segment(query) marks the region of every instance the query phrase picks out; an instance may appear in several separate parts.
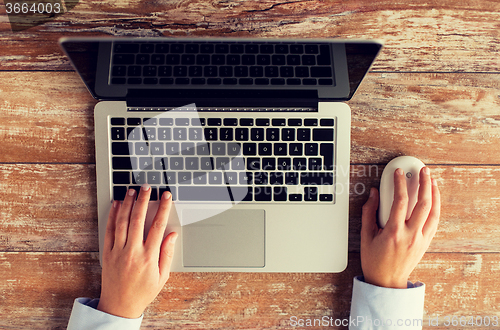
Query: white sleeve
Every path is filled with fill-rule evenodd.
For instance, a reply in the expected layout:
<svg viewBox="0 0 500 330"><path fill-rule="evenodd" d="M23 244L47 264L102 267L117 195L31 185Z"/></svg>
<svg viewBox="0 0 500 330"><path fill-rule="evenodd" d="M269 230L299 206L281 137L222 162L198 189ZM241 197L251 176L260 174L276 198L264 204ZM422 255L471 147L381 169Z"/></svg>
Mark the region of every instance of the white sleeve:
<svg viewBox="0 0 500 330"><path fill-rule="evenodd" d="M419 281L414 284L408 281L407 289L397 289L380 287L366 283L361 275L354 279L349 328L351 330L370 330L379 329L418 330L422 329L423 323L423 314L425 290L425 285Z"/></svg>
<svg viewBox="0 0 500 330"><path fill-rule="evenodd" d="M143 314L140 318L134 319L129 319L116 316L105 313L96 309L99 299L92 300L88 298L77 298L74 302L73 308L67 329L70 330L117 330L138 330L142 324Z"/></svg>

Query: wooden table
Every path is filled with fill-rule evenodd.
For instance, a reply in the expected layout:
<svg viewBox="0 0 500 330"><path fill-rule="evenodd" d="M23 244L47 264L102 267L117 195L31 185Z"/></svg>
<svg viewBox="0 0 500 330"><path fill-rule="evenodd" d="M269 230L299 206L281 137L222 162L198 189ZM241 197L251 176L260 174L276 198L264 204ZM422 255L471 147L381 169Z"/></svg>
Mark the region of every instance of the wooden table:
<svg viewBox="0 0 500 330"><path fill-rule="evenodd" d="M361 206L367 198L369 187L378 185L383 166L395 156L414 155L424 161L438 180L442 195L442 216L438 231L428 251L409 279L426 283L424 328L444 329L444 316L500 317L500 291L497 278L500 267L500 39L500 3L490 0L398 1L368 0L348 1L204 0L173 1L82 1L70 12L44 25L20 32L11 32L4 6L0 6L0 140L0 319L0 329L57 329L66 327L74 298L81 296L98 297L100 292L100 269L98 255L93 117L94 101L55 42L62 36L183 36L379 38L385 42L385 48L353 99L349 103L352 109L352 132L349 259L348 269L339 274L174 273L162 292L146 312L142 328L183 329L290 329L290 318L348 317L353 277L361 274L359 247ZM428 320L440 316L440 327L428 327Z"/></svg>

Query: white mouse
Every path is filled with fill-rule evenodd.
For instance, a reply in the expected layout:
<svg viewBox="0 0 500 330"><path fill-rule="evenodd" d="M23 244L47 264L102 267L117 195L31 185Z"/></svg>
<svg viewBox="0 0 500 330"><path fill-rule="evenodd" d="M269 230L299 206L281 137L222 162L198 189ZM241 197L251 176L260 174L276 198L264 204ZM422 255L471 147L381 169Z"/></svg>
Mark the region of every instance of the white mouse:
<svg viewBox="0 0 500 330"><path fill-rule="evenodd" d="M408 220L416 204L418 199L419 179L419 175L421 168L425 167L425 164L417 158L409 156L400 156L390 161L386 166L382 174L379 191L380 193L380 197L378 215L379 223L380 227L384 228L389 218L394 198L394 173L397 168L401 168L404 172L406 180L408 196L409 199L406 220Z"/></svg>

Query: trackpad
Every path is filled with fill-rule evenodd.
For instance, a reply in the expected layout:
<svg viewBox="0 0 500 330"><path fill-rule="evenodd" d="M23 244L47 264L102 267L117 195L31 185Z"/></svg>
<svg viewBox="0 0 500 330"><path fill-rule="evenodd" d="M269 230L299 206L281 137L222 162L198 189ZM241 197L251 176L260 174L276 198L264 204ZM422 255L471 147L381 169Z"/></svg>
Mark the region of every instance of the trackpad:
<svg viewBox="0 0 500 330"><path fill-rule="evenodd" d="M264 241L265 229L265 210L234 210L230 209L204 220L183 226L182 232L183 238L183 263L185 267L265 267L265 245ZM195 218L200 219L208 211L201 209L187 209L182 211L182 217Z"/></svg>

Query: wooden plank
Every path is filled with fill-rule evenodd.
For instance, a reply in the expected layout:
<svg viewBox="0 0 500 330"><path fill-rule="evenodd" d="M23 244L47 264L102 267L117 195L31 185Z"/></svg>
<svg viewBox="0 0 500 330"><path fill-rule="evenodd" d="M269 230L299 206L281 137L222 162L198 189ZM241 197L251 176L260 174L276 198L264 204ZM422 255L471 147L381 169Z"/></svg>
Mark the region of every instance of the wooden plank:
<svg viewBox="0 0 500 330"><path fill-rule="evenodd" d="M4 192L0 204L0 251L98 251L98 238L95 169L95 165L62 165L8 164L0 165L0 188Z"/></svg>
<svg viewBox="0 0 500 330"><path fill-rule="evenodd" d="M373 70L396 71L499 72L497 57L499 51L497 22L500 18L500 3L489 0L470 1L432 0L421 2L379 0L375 1L362 0L353 2L309 0L297 1L269 0L207 2L203 0L143 4L133 1L86 1L82 1L71 11L43 25L21 32L11 33L7 19L0 21L0 68L4 70L70 70L69 63L57 45L62 30L65 36L130 36L153 37L161 36L186 37L221 36L225 37L328 38L375 38L384 40L386 46ZM0 13L6 13L2 3Z"/></svg>
<svg viewBox="0 0 500 330"><path fill-rule="evenodd" d="M97 229L95 173L93 165L66 164L2 164L0 168L0 190L4 192L0 205L0 251L98 251ZM496 220L500 210L498 191L498 179L500 175L500 167L492 166L430 166L433 176L438 180L442 195L442 213L440 225L429 251L438 252L500 252L500 232ZM370 187L378 187L383 167L375 165L352 165L350 169L350 218L349 251L354 252L359 251L359 235L361 223L361 207L365 203Z"/></svg>
<svg viewBox="0 0 500 330"><path fill-rule="evenodd" d="M370 73L349 104L352 109L351 163L384 164L397 155L408 154L421 158L426 164L500 164L500 132L498 128L500 124L500 74L467 74L399 73ZM0 138L3 142L0 162L39 162L94 163L93 107L96 102L86 90L76 74L71 72L0 72L0 80L16 82L3 85L0 103Z"/></svg>
<svg viewBox="0 0 500 330"><path fill-rule="evenodd" d="M146 311L142 328L183 329L215 329L220 328L243 329L294 329L290 325L290 316L306 319L320 318L324 316L343 319L349 316L353 277L361 274L359 254L352 253L347 270L339 274L285 273L173 273L160 295ZM0 296L2 316L0 328L66 328L74 298L82 296L98 298L100 289L100 269L97 253L0 253ZM424 311L424 329L435 328L428 326L429 318L440 317L440 326L435 329L447 329L443 324L445 316L500 316L498 309L500 290L496 282L499 254L427 253L410 277L410 281L421 281L426 284L426 299Z"/></svg>

